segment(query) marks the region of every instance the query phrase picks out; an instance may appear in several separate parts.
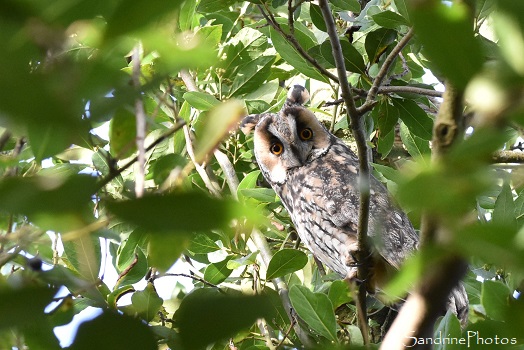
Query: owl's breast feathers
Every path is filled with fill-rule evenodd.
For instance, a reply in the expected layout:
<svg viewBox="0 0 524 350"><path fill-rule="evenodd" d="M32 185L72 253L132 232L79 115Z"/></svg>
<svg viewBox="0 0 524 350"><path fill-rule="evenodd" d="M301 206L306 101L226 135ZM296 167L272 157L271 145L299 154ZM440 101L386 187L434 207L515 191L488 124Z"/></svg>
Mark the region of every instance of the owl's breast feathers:
<svg viewBox="0 0 524 350"><path fill-rule="evenodd" d="M310 162L306 170L299 168L294 169L288 173L288 178L285 184L275 188L296 226L300 237L318 258L329 267L343 277L352 276L356 271L354 253L357 249L357 233L359 200L358 181L358 159L341 140L334 138L332 146L326 154ZM390 198L386 189L374 176L371 180L371 194L369 235L373 238L375 251L388 264L398 269L407 256L411 255L418 245L418 237L405 214L396 207Z"/></svg>

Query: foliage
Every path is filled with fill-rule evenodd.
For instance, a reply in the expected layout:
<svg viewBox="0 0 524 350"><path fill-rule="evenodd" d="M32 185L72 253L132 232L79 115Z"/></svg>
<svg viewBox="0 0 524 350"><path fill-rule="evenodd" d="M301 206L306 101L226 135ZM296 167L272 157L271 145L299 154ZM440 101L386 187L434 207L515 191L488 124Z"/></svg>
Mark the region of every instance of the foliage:
<svg viewBox="0 0 524 350"><path fill-rule="evenodd" d="M0 348L61 349L53 328L66 324L89 307L101 310L101 315L80 325L71 349L104 348L148 349L161 348L229 348L302 347L295 321L311 340L326 347L364 344L356 322L352 291L332 273L324 274L304 247L297 245L291 221L272 190L266 187L253 159L252 139L232 130L244 114L279 110L292 83L305 84L312 94L311 107L331 131L351 142L346 111L338 101L339 87L333 76L335 61L321 8L312 1L258 0L112 1L4 1L0 5L0 91L0 269ZM471 264L465 283L471 304L468 329L461 331L455 316L445 315L435 329L457 337L477 331L483 339L499 337L523 344L524 302L513 293L524 288L524 186L521 167L493 164L496 151L522 151L524 60L524 3L512 0L490 0L443 2L437 1L329 0L357 107L364 105L367 94L392 51L414 25L416 34L394 59L372 102L375 107L363 115L368 139L373 151L375 175L384 181L418 229L421 211L434 213L453 233L443 250L464 256ZM428 71L466 90L468 132L451 151L445 164L430 162L433 121L440 93L422 77ZM421 267L432 255L419 254L407 263L387 290L400 295L420 278ZM263 232L274 255L265 262L265 251L250 238L254 226ZM292 324L281 298L283 283L287 284L295 316ZM140 157L145 156L145 196L138 195ZM157 287L160 280L172 281L172 296L160 298ZM371 319L373 342L379 342L382 319ZM137 137L142 107L145 114L146 140ZM183 274L169 269L176 262L185 261ZM368 306L370 311L382 310L383 305L375 299ZM175 278L187 280L193 290L185 289ZM105 275L114 268L119 276L112 280ZM142 140L147 150L138 155Z"/></svg>

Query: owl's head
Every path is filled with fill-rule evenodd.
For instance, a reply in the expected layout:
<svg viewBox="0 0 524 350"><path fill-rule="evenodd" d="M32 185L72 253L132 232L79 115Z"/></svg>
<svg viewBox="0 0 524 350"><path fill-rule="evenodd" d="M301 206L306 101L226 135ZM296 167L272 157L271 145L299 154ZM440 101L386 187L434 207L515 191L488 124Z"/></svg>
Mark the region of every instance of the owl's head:
<svg viewBox="0 0 524 350"><path fill-rule="evenodd" d="M272 184L283 184L287 177L288 172L295 168L300 167L322 156L328 151L332 141L332 136L317 119L313 113L301 105L302 101L292 101L293 93L297 94L297 85L290 93L288 99L279 113L270 113L247 116L241 124L241 128L245 133L250 132L254 127L254 149L257 162L266 179Z"/></svg>

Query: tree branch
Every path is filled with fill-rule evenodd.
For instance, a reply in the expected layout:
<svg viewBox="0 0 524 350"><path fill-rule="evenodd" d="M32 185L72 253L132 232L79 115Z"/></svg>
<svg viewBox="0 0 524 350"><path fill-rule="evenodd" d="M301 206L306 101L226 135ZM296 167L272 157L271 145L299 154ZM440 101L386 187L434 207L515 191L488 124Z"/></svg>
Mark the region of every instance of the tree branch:
<svg viewBox="0 0 524 350"><path fill-rule="evenodd" d="M341 95L346 105L354 137L356 142L359 161L359 215L357 232L358 238L358 246L357 259L359 263L357 275L361 281L368 281L370 274L370 249L367 235L369 219L370 191L370 171L368 159L368 147L363 125L362 114L357 110L348 79L341 46L333 16L327 0L319 0L319 4L325 22L332 46L332 50L336 65L340 85L342 93ZM363 335L365 344L369 344L369 334L367 322L366 292L366 283L361 283L359 286L358 298L359 326Z"/></svg>
<svg viewBox="0 0 524 350"><path fill-rule="evenodd" d="M443 254L438 261L432 261L428 266L424 266L423 275L415 291L409 296L383 341L380 350L396 350L405 349L408 344L414 349L425 349L424 345L409 344L413 337L420 338L432 337L435 322L445 309L451 291L460 281L467 269L467 263L461 258L451 254ZM446 83L446 91L434 124L432 142L433 146L432 161L438 163L445 161L446 155L451 146L459 139L463 133L462 117L463 105L463 92ZM425 213L422 218L421 229L421 248L431 246L435 247L444 242L449 242L452 231L430 213Z"/></svg>
<svg viewBox="0 0 524 350"><path fill-rule="evenodd" d="M138 159L138 154L130 160L125 164L119 168L110 172L107 176L101 179L98 184L98 188L102 188L126 170L135 163ZM170 136L182 128L187 123L183 120L179 120L176 124L162 134L147 147L145 148L145 152L147 153L159 144L164 141Z"/></svg>
<svg viewBox="0 0 524 350"><path fill-rule="evenodd" d="M499 151L495 153L494 153L492 157L493 161L496 163L524 163L524 152L522 151Z"/></svg>
<svg viewBox="0 0 524 350"><path fill-rule="evenodd" d="M300 326L299 324L294 322L294 316L292 313L292 306L289 297L287 284L282 278L276 278L272 280L277 291L285 308L291 323L294 327L296 333L304 346L311 349L316 344L309 336ZM237 190L239 182L233 166L225 154L218 150L215 150L214 155L222 169L226 178L226 181L234 198L237 198ZM263 263L267 267L272 256L271 250L269 246L266 238L261 232L254 228L251 234L251 239L259 251ZM193 91L197 91L196 83L187 71L181 71L181 76L188 90ZM266 327L265 322L263 327Z"/></svg>
<svg viewBox="0 0 524 350"><path fill-rule="evenodd" d="M145 148L144 144L146 131L146 119L145 112L140 89L140 79L141 71L140 56L141 46L139 42L133 50L132 61L132 81L137 93L135 100L136 135L136 142L138 154L138 165L137 170L135 173L135 193L137 198L143 197L145 186Z"/></svg>
<svg viewBox="0 0 524 350"><path fill-rule="evenodd" d="M375 101L379 88L383 82L393 63L402 50L408 43L414 34L413 27L408 32L397 44L386 58L382 66L374 80L373 84L369 91L365 102L359 109L359 113L364 113L372 109L375 103Z"/></svg>
<svg viewBox="0 0 524 350"><path fill-rule="evenodd" d="M339 82L339 78L320 65L316 60L307 53L293 35L285 33L274 17L269 11L266 6L267 14L262 6L263 5L257 5L269 25L288 41L298 52L298 53L324 75L334 81L338 83Z"/></svg>

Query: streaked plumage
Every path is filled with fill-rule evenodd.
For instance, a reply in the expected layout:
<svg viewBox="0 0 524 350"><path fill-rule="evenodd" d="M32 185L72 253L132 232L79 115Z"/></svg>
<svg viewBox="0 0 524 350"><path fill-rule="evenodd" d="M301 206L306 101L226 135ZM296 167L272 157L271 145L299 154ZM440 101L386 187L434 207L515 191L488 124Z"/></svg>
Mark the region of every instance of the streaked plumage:
<svg viewBox="0 0 524 350"><path fill-rule="evenodd" d="M241 125L242 131L247 132L254 128L254 143L256 160L265 178L271 185L288 211L300 237L307 247L318 259L343 278L355 278L357 270L354 254L357 249L357 234L359 196L358 185L358 160L355 154L339 139L327 131L310 110L302 106L309 97L304 87L296 86L290 93L288 99L279 114L269 113L247 116ZM408 218L392 201L385 186L372 176L370 182L371 194L369 234L373 241L373 287L382 285L393 268L398 269L404 260L418 248L419 238ZM464 320L467 316L468 304L466 293L462 285L455 289L450 299L449 307Z"/></svg>

